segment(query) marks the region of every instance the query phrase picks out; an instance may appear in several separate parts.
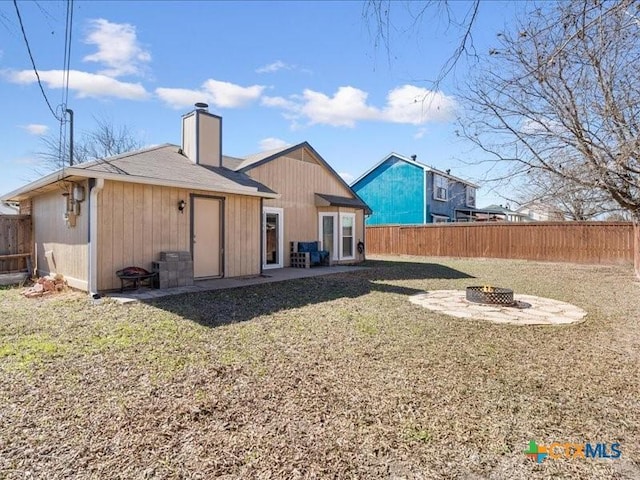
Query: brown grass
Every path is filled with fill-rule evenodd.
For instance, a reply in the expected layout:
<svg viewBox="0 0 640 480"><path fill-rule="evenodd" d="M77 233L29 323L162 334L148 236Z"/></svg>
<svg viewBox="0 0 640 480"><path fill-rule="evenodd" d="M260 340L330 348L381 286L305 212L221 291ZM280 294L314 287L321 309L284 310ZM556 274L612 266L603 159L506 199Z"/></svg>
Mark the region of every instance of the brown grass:
<svg viewBox="0 0 640 480"><path fill-rule="evenodd" d="M22 298L17 289L0 290L0 478L190 478L506 478L640 478L640 287L630 267L588 266L513 261L404 258L370 260L367 271L206 293L168 297L146 304L122 306L110 301L92 306L82 293L31 300ZM406 296L425 290L462 288L479 282L511 287L518 292L568 301L589 311L586 323L561 327L515 327L451 318L411 305ZM623 456L618 460L548 460L538 466L522 454L529 442L620 442Z"/></svg>

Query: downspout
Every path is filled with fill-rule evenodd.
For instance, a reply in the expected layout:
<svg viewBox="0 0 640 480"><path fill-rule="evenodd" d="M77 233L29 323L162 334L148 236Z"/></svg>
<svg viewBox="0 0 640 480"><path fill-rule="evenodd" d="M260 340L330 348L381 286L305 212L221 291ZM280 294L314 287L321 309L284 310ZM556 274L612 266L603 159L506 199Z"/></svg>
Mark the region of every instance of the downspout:
<svg viewBox="0 0 640 480"><path fill-rule="evenodd" d="M428 174L426 170L423 170L423 187L422 191L423 195L423 200L422 204L423 210L423 224L427 224L427 199L428 201L427 194L427 176Z"/></svg>
<svg viewBox="0 0 640 480"><path fill-rule="evenodd" d="M259 219L260 233L260 275L264 275L264 268L263 268L265 260L264 255L264 227L265 229L264 220L264 199L262 196L260 199L260 221ZM284 267L284 260L283 265Z"/></svg>
<svg viewBox="0 0 640 480"><path fill-rule="evenodd" d="M92 299L96 299L100 298L97 287L98 283L97 279L98 277L97 265L98 261L98 196L104 186L104 179L90 179L90 202L89 225L89 283L89 293Z"/></svg>

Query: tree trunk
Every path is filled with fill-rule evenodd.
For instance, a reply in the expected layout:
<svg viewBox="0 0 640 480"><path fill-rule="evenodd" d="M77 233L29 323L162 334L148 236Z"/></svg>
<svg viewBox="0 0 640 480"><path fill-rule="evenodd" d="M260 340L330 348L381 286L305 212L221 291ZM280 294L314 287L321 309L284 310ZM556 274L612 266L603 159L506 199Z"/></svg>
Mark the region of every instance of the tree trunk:
<svg viewBox="0 0 640 480"><path fill-rule="evenodd" d="M634 213L632 219L633 219L634 239L634 267L636 276L640 281L640 213Z"/></svg>

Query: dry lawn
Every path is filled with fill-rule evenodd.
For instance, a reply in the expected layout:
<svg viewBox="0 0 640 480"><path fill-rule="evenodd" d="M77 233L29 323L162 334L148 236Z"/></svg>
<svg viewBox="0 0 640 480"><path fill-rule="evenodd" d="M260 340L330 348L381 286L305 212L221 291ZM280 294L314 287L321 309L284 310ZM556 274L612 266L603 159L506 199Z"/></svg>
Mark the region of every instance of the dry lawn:
<svg viewBox="0 0 640 480"><path fill-rule="evenodd" d="M111 301L92 306L84 294L70 293L42 299L22 299L19 289L0 289L0 478L157 479L263 478L432 479L640 478L640 287L628 266L587 266L526 262L403 257L371 260L367 271L199 294L168 297L147 304L119 305ZM453 318L413 306L406 297L423 290L461 288L486 283L513 288L518 292L569 301L589 311L586 323L561 327L514 327ZM538 466L522 453L530 442L620 442L623 456L617 460L548 460Z"/></svg>

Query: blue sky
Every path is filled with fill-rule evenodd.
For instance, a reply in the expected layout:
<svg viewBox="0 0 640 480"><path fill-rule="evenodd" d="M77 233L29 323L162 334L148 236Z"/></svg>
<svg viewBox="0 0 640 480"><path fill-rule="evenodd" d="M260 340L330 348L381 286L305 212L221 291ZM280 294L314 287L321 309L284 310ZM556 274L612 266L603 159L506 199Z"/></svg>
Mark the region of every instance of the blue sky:
<svg viewBox="0 0 640 480"><path fill-rule="evenodd" d="M306 140L349 182L392 151L408 156L416 153L419 161L475 182L481 178L484 167L465 165L483 157L455 135L455 115L460 113L453 84L462 82L473 63L463 61L435 92L425 79L433 79L456 46L461 31L446 24L434 9L416 22L413 17L422 3L392 2L390 48L376 44L374 25L363 17L364 2L122 2L76 1L74 7L70 83L68 107L75 111L77 137L95 125L94 117L105 118L117 125L127 125L145 145L180 142L180 115L191 110L195 101L209 102L211 112L223 116L223 150L226 155L241 156ZM48 109L36 83L12 2L1 2L0 7L0 99L5 113L0 117L0 193L6 193L37 177L40 161L36 153L42 150L41 136L58 132L58 124ZM66 1L18 2L37 68L54 109L61 103ZM478 53L486 54L515 8L510 2L481 2L479 19L472 34ZM504 202L486 187L478 192L478 206ZM468 9L469 3L453 2L453 13L460 16ZM427 95L429 102L415 101Z"/></svg>

